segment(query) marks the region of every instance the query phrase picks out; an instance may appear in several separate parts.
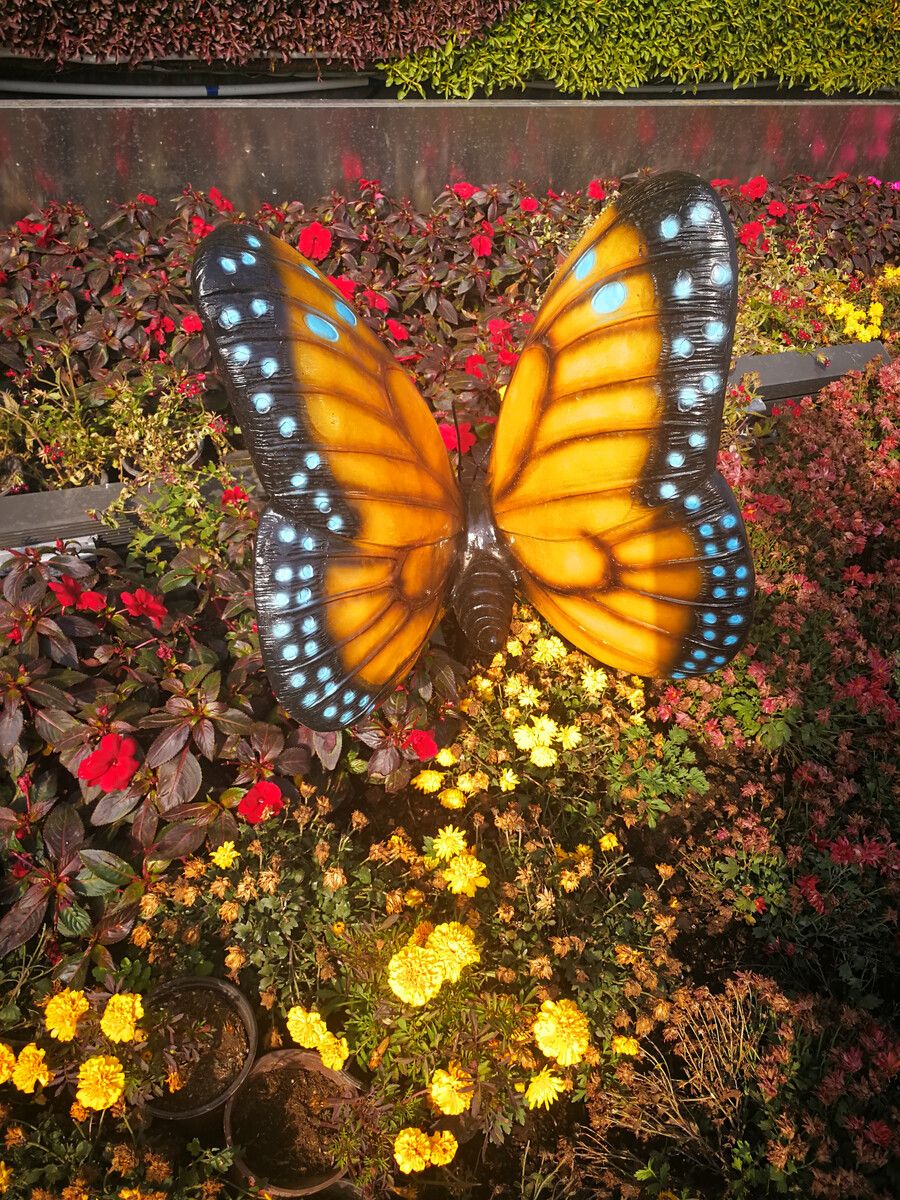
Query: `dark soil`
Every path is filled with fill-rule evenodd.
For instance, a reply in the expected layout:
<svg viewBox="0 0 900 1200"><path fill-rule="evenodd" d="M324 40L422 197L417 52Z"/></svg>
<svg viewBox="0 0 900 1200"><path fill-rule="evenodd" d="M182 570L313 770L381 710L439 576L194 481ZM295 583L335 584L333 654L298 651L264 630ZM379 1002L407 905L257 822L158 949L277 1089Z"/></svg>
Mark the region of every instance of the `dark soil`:
<svg viewBox="0 0 900 1200"><path fill-rule="evenodd" d="M200 1051L197 1060L180 1068L184 1086L153 1101L155 1107L175 1114L203 1106L221 1096L245 1065L249 1049L249 1040L243 1021L227 998L207 989L186 990L163 997L158 1003L158 1011L169 1019L179 1035L195 1043Z"/></svg>
<svg viewBox="0 0 900 1200"><path fill-rule="evenodd" d="M326 1146L337 1130L339 1118L333 1101L343 1095L331 1079L295 1066L284 1066L251 1077L239 1092L232 1115L232 1138L241 1149L244 1161L259 1183L267 1182L282 1188L302 1187L311 1176L328 1174L336 1168Z"/></svg>

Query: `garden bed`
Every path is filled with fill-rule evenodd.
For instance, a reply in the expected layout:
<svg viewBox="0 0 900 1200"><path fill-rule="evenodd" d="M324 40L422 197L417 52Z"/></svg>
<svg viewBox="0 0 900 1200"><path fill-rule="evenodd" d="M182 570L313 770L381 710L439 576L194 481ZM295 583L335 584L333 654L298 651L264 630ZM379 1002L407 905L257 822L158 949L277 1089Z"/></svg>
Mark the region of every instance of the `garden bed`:
<svg viewBox="0 0 900 1200"><path fill-rule="evenodd" d="M170 217L152 196L124 206L101 231L73 204L30 215L0 241L8 453L28 487L67 486L81 470L117 472L118 397L129 396L124 428L140 429L175 395L180 418L212 438L205 463L145 461L158 489L128 547L78 556L64 545L13 555L0 598L0 751L6 763L0 817L9 863L0 938L0 1112L4 1140L0 1185L20 1197L241 1196L221 1128L196 1141L140 1116L149 1099L177 1088L193 1045L144 1054L143 998L162 982L204 973L236 982L257 1009L262 1047L301 1046L362 1085L323 1153L370 1197L425 1179L451 1196L888 1197L898 1190L893 1098L900 1061L896 1022L896 663L897 465L900 364L877 364L746 425L747 392L729 397L719 466L741 502L758 574L757 612L746 651L715 677L651 682L596 668L519 604L507 646L491 663L471 664L449 619L407 685L370 719L337 736L302 729L275 707L261 664L252 600L251 552L261 498L229 476L221 456L235 442L185 285L192 256L210 226L233 215L226 197L186 192ZM265 211L256 218L313 256L418 379L456 456L489 437L502 386L557 258L601 207L609 180L578 195L533 197L520 188L456 184L422 214L365 182L358 197ZM861 336L897 343L898 191L876 182L795 180L723 186L743 246L739 353ZM46 424L71 395L80 403L80 441L63 446L66 424Z"/></svg>

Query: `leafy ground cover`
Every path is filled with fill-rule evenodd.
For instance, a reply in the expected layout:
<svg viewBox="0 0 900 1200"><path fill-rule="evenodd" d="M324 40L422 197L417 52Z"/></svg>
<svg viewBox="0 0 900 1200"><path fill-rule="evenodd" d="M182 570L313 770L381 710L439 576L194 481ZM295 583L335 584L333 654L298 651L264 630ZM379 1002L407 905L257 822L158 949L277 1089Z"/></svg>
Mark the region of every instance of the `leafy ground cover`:
<svg viewBox="0 0 900 1200"><path fill-rule="evenodd" d="M218 458L167 475L129 548L79 557L64 545L14 555L2 577L0 677L0 824L8 861L0 935L0 1189L19 1200L241 1196L221 1133L185 1137L145 1117L141 1103L179 1089L181 1060L158 1054L146 994L161 981L202 973L232 979L257 1006L263 1049L302 1044L364 1085L330 1147L366 1195L532 1196L886 1198L898 1193L896 972L897 476L900 363L846 378L748 428L741 396L730 396L720 464L746 513L759 580L753 634L744 654L715 678L649 682L596 667L519 605L506 647L492 662L470 663L449 619L411 679L374 717L342 735L314 735L276 709L261 669L249 571L259 500ZM535 198L518 189L455 184L423 215L365 183L359 197L260 214L324 265L420 380L456 456L489 431L499 392L557 256L603 201L598 180L581 196ZM229 201L186 192L170 219L147 196L120 209L104 233L70 204L27 217L2 240L7 400L25 408L57 370L85 401L144 377L228 434L184 283L192 251ZM898 191L871 181L724 184L743 246L741 350L846 338L846 324L895 342Z"/></svg>

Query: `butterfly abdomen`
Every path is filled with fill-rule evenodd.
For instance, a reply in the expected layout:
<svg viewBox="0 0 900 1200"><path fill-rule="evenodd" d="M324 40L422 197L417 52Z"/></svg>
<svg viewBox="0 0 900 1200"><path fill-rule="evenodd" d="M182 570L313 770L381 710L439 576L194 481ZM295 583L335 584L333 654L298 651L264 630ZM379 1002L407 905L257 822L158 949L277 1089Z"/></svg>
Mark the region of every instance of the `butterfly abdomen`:
<svg viewBox="0 0 900 1200"><path fill-rule="evenodd" d="M510 625L516 579L514 567L499 540L490 514L483 483L473 489L468 498L466 538L452 595L452 604L464 636L480 655L492 655L504 645Z"/></svg>

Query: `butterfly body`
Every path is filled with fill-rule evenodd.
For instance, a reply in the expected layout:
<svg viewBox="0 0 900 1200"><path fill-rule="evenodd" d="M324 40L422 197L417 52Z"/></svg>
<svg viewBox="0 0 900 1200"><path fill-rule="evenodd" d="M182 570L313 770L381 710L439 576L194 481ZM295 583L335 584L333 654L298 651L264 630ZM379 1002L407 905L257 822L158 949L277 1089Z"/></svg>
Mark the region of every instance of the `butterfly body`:
<svg viewBox="0 0 900 1200"><path fill-rule="evenodd" d="M641 675L697 676L721 668L737 653L748 632L754 586L752 561L735 497L715 466L736 306L736 254L730 222L714 192L698 178L672 172L633 186L588 229L549 285L506 392L486 474L463 499L433 418L414 386L378 338L318 270L281 241L251 226L223 226L207 237L194 265L194 292L204 325L270 505L259 524L254 581L262 654L275 694L301 722L320 731L341 728L364 716L403 679L450 602L473 646L486 655L503 643L517 589L571 642L608 665Z"/></svg>

